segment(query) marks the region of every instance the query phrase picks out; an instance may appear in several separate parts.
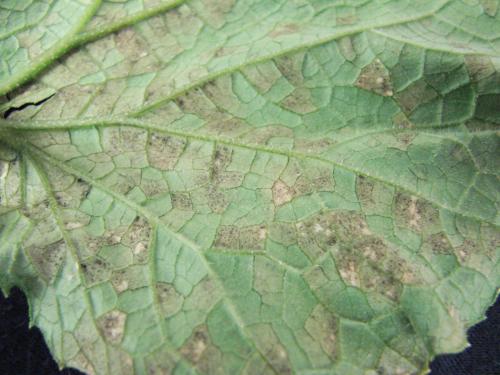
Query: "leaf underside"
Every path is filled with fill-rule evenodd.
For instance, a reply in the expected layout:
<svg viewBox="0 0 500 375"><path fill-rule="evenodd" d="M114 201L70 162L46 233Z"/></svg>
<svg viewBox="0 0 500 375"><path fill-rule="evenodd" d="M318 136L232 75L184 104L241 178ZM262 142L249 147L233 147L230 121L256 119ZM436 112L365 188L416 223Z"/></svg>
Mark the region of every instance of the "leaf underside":
<svg viewBox="0 0 500 375"><path fill-rule="evenodd" d="M2 0L0 12L0 108L6 118L0 122L0 286L5 293L14 285L21 287L29 298L31 323L40 328L59 366L72 366L91 374L277 374L400 375L423 373L434 355L466 347L465 329L481 319L500 287L499 177L500 71L500 6L496 0L402 0L398 1L244 0L141 1L135 0Z"/></svg>

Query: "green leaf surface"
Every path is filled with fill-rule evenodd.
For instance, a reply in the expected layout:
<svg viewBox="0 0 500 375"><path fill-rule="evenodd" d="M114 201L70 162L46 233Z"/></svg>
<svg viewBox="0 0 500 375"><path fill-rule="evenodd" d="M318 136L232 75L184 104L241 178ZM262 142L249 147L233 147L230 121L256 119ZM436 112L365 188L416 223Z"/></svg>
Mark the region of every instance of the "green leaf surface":
<svg viewBox="0 0 500 375"><path fill-rule="evenodd" d="M31 322L40 328L59 366L72 366L91 374L264 374L403 375L424 373L435 354L462 350L467 344L465 330L481 319L500 287L499 143L500 107L500 7L495 0L328 1L316 0L217 0L163 1L5 0L0 7L0 108L6 118L0 121L0 286L5 293L16 284L28 295Z"/></svg>

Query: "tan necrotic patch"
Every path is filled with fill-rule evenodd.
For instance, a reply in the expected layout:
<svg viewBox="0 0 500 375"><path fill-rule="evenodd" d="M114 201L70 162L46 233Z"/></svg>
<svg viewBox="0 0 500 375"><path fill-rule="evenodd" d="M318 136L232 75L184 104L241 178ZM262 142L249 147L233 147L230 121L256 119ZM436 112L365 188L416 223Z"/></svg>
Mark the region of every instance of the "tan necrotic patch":
<svg viewBox="0 0 500 375"><path fill-rule="evenodd" d="M27 249L30 258L38 269L42 277L49 282L53 280L62 264L64 261L66 255L67 249L65 241L62 239L58 241L41 247L34 246Z"/></svg>
<svg viewBox="0 0 500 375"><path fill-rule="evenodd" d="M333 360L337 359L338 353L337 345L338 323L335 317L321 305L317 305L313 310L310 316L305 323L305 328L308 333L317 340L318 340L324 352Z"/></svg>
<svg viewBox="0 0 500 375"><path fill-rule="evenodd" d="M393 96L393 89L391 79L388 71L380 59L376 58L369 64L362 69L360 74L355 84L358 87L366 90L371 91L379 95L386 96Z"/></svg>
<svg viewBox="0 0 500 375"><path fill-rule="evenodd" d="M267 228L263 225L258 225L241 227L233 226L223 225L218 228L214 245L217 248L238 250L236 249L245 250L265 250L265 242L267 235Z"/></svg>
<svg viewBox="0 0 500 375"><path fill-rule="evenodd" d="M151 233L151 227L147 220L143 217L137 216L133 222L130 226L124 233L120 235L120 243L128 247L132 250L135 263L145 263L148 259L148 251L149 241Z"/></svg>
<svg viewBox="0 0 500 375"><path fill-rule="evenodd" d="M153 132L149 137L147 150L148 158L150 165L161 170L172 170L175 166L186 146L186 141L178 138L168 136L164 136Z"/></svg>
<svg viewBox="0 0 500 375"><path fill-rule="evenodd" d="M295 194L295 190L284 182L278 179L273 185L272 189L273 201L276 207L280 206L292 200Z"/></svg>
<svg viewBox="0 0 500 375"><path fill-rule="evenodd" d="M303 222L297 224L298 244L302 251L312 259L316 259L328 251L332 254L339 274L346 284L375 292L394 300L398 298L401 292L401 283L415 282L418 280L417 271L408 260L401 255L399 249L372 232L362 214L354 211L335 211L333 212L324 212L314 216ZM270 236L276 236L274 229Z"/></svg>
<svg viewBox="0 0 500 375"><path fill-rule="evenodd" d="M283 374L291 374L292 372L290 365L288 353L281 343L278 337L270 324L257 324L252 327L252 335L260 351L265 357L276 373Z"/></svg>
<svg viewBox="0 0 500 375"><path fill-rule="evenodd" d="M440 226L438 210L427 202L414 196L411 196L401 192L396 194L395 203L395 215L397 223L405 226L419 233L427 228L438 227Z"/></svg>
<svg viewBox="0 0 500 375"><path fill-rule="evenodd" d="M182 192L178 192L171 195L172 207L183 211L192 211L193 207L192 205L192 201L189 193Z"/></svg>
<svg viewBox="0 0 500 375"><path fill-rule="evenodd" d="M189 338L180 349L180 352L186 360L193 364L201 373L208 374L217 374L224 373L223 366L223 359L221 351L212 343L207 327L205 325L197 326Z"/></svg>
<svg viewBox="0 0 500 375"><path fill-rule="evenodd" d="M112 311L99 318L99 325L102 332L105 338L110 342L114 344L117 344L121 342L124 333L126 318L126 314L122 312L117 310Z"/></svg>
<svg viewBox="0 0 500 375"><path fill-rule="evenodd" d="M96 257L91 257L81 262L81 268L83 271L87 285L93 285L106 280L110 278L110 266L107 262L100 258Z"/></svg>
<svg viewBox="0 0 500 375"><path fill-rule="evenodd" d="M184 297L177 292L172 284L160 282L156 284L156 292L161 311L165 317L169 317L176 314L182 308Z"/></svg>
<svg viewBox="0 0 500 375"><path fill-rule="evenodd" d="M427 83L423 78L417 81L412 83L407 87L403 90L398 92L395 96L395 99L404 112L409 115L418 107L436 98L437 98L438 94L434 88Z"/></svg>

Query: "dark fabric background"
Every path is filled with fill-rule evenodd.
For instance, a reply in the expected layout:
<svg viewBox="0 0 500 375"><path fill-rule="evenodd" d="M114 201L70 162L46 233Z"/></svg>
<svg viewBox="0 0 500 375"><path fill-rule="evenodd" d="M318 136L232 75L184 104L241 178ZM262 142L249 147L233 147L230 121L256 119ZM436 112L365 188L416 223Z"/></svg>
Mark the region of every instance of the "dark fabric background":
<svg viewBox="0 0 500 375"><path fill-rule="evenodd" d="M9 298L5 299L0 292L0 375L54 375L58 374L71 375L82 375L82 373L73 369L65 369L60 372L52 359L39 330L35 328L28 330L28 309L25 297L18 289L13 289ZM437 357L431 365L431 375L500 375L500 296L495 304L488 310L487 319L473 327L469 331L469 340L472 345L463 352L455 355L445 355Z"/></svg>

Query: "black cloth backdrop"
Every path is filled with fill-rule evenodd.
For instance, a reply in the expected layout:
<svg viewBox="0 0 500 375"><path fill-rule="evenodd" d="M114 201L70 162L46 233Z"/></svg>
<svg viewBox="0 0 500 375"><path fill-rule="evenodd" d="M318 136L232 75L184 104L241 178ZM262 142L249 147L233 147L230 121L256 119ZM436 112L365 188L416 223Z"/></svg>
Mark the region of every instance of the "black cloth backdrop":
<svg viewBox="0 0 500 375"><path fill-rule="evenodd" d="M9 298L5 299L0 292L0 375L54 375L58 374L71 375L83 375L79 371L72 369L65 369L60 372L51 356L39 330L35 328L28 330L28 308L26 300L21 291L17 289L13 289ZM431 375L500 375L500 296L495 304L488 310L487 319L471 328L468 333L471 346L461 353L452 355L443 355L436 358L431 365Z"/></svg>

